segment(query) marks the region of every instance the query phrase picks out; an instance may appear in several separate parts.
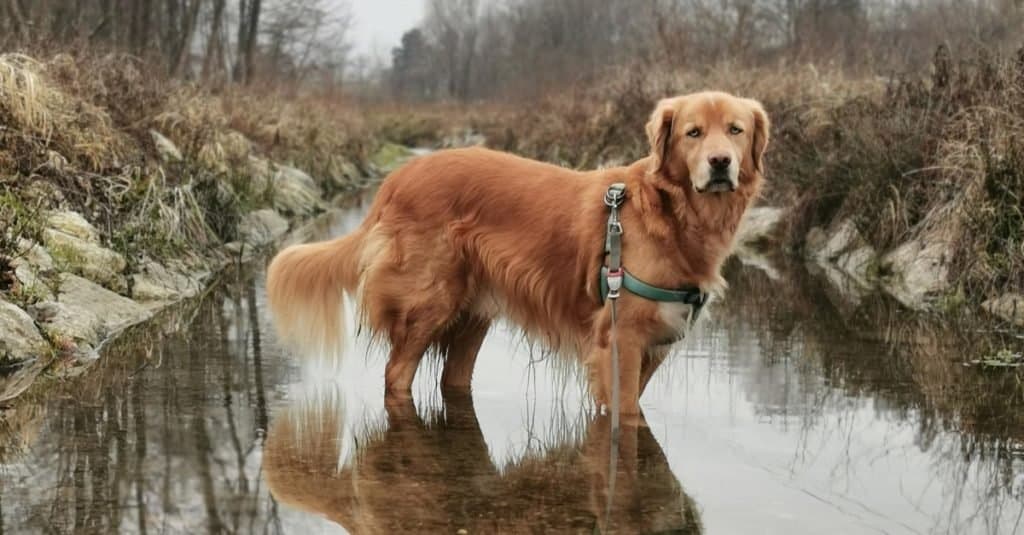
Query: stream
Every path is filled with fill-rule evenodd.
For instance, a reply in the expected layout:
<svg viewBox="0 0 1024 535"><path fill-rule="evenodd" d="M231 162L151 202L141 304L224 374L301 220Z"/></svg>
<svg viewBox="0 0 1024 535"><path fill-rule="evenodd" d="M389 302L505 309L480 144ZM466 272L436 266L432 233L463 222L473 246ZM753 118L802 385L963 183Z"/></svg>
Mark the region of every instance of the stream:
<svg viewBox="0 0 1024 535"><path fill-rule="evenodd" d="M60 383L46 399L25 402L13 417L19 424L0 438L0 533L474 533L545 532L857 534L876 533L1024 534L1024 403L1019 375L964 366L983 333L910 319L896 306L875 295L855 307L798 264L764 268L733 260L728 265L729 292L659 371L641 401L647 426L624 432L618 452L609 451L609 422L589 410L578 369L531 346L509 327L492 328L478 359L471 398L442 399L436 386L440 368L427 358L417 375L413 403L385 408L383 390L384 351L355 338L340 369L302 369L277 343L265 307L263 264L230 271L203 297L107 345L102 359L80 376ZM317 239L343 234L360 222L369 198L332 212L314 231Z"/></svg>

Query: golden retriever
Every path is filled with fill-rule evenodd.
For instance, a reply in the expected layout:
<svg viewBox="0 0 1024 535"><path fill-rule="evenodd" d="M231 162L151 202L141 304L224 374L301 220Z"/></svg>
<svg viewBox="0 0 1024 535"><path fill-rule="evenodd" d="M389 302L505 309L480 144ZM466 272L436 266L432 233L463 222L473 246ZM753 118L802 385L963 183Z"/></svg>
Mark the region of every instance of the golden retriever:
<svg viewBox="0 0 1024 535"><path fill-rule="evenodd" d="M621 209L623 266L637 278L663 288L698 287L706 291L724 286L719 269L730 252L741 217L758 195L762 183L763 155L769 138L769 120L760 102L717 92L704 92L660 100L646 127L651 154L628 166L581 172L482 148L445 150L414 159L384 179L363 224L351 234L329 241L288 247L276 256L268 268L267 290L272 314L282 341L298 344L305 354L338 352L343 336L342 291L355 295L363 325L391 347L384 378L388 395L407 396L422 356L433 348L444 360L441 382L444 389L468 389L477 353L493 320L504 316L557 352L579 358L587 368L595 402L607 407L612 391L609 303L601 303L599 280L608 211L602 200L610 183L625 182L627 199ZM641 392L667 353L665 344L677 340L687 327L692 307L681 303L657 302L623 291L618 301L617 335L620 357L621 414L637 414Z"/></svg>

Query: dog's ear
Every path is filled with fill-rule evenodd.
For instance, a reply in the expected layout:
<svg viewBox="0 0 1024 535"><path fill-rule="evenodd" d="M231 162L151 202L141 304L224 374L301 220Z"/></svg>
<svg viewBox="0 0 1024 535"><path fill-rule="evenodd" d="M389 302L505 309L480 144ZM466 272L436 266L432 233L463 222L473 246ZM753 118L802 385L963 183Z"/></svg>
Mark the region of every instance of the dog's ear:
<svg viewBox="0 0 1024 535"><path fill-rule="evenodd" d="M661 170L664 166L670 144L674 115L683 97L660 99L646 126L646 131L651 150L651 162L650 171L655 173Z"/></svg>
<svg viewBox="0 0 1024 535"><path fill-rule="evenodd" d="M763 162L764 154L769 140L770 122L766 112L762 104L755 100L747 99L747 103L751 108L754 118L753 138L751 145L751 155L755 170L759 173L763 172L764 167Z"/></svg>

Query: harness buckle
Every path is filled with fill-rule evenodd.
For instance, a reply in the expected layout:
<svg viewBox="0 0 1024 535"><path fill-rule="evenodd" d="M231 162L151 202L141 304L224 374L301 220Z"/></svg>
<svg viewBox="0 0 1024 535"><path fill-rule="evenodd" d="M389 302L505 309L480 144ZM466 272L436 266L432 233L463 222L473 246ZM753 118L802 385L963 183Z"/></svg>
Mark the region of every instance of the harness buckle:
<svg viewBox="0 0 1024 535"><path fill-rule="evenodd" d="M613 270L608 270L606 277L608 288L608 292L607 297L610 299L615 299L619 297L624 275L623 270L620 268Z"/></svg>

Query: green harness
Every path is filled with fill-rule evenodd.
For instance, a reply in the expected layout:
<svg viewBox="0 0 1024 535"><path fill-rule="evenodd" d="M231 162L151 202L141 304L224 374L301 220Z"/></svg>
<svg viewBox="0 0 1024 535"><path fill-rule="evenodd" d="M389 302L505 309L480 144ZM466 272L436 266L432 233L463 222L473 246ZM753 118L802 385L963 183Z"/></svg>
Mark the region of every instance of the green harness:
<svg viewBox="0 0 1024 535"><path fill-rule="evenodd" d="M620 289L624 289L643 298L659 302L676 302L688 304L694 308L691 317L694 321L708 299L708 294L693 286L676 289L666 289L651 285L633 276L621 266L621 241L623 230L619 217L618 211L625 200L625 183L613 183L607 190L604 201L609 208L605 247L608 265L602 267L599 278L600 284L600 294L602 303L611 298L618 298Z"/></svg>

